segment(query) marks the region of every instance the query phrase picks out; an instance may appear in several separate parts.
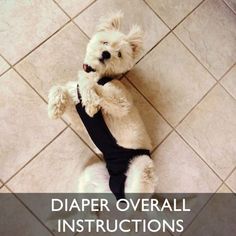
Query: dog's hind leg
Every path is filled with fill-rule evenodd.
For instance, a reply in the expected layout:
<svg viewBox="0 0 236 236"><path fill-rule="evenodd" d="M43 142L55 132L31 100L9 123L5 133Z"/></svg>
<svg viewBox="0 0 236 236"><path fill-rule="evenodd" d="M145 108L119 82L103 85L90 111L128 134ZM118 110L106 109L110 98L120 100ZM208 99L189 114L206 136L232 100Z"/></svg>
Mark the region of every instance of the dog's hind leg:
<svg viewBox="0 0 236 236"><path fill-rule="evenodd" d="M51 88L48 97L48 114L49 118L54 119L61 117L64 112L65 111L68 100L68 94L66 88L62 86L55 86Z"/></svg>
<svg viewBox="0 0 236 236"><path fill-rule="evenodd" d="M133 159L130 164L127 173L127 177L125 187L125 193L147 193L151 194L154 193L156 185L157 179L156 174L155 176L154 166L153 162L150 157L146 155L141 155L143 156L138 156Z"/></svg>
<svg viewBox="0 0 236 236"><path fill-rule="evenodd" d="M79 178L78 191L80 193L111 193L111 191L109 187L109 179L110 177L105 164L105 163L101 161L86 167L86 168L82 173Z"/></svg>

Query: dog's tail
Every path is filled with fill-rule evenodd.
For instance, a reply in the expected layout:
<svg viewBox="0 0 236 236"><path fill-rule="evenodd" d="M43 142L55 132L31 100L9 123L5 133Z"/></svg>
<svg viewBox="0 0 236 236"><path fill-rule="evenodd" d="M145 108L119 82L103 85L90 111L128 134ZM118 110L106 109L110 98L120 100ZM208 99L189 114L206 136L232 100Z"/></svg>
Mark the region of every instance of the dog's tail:
<svg viewBox="0 0 236 236"><path fill-rule="evenodd" d="M48 114L49 118L54 119L56 119L62 116L65 111L67 103L68 103L68 94L66 88L62 86L55 86L50 89L48 97Z"/></svg>

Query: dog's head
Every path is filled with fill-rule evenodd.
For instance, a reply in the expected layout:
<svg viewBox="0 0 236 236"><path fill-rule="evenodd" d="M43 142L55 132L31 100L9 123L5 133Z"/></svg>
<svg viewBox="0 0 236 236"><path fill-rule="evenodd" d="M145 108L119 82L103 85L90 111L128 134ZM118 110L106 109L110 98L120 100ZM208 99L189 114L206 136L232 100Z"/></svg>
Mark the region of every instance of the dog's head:
<svg viewBox="0 0 236 236"><path fill-rule="evenodd" d="M126 35L120 31L120 23L123 16L122 12L117 12L119 13L113 14L107 18L102 19L98 26L97 31L88 44L85 58L83 67L86 72L96 71L99 75L117 75L125 72L131 69L135 62L139 54L142 49L143 35L141 30L139 26L133 25L128 34Z"/></svg>

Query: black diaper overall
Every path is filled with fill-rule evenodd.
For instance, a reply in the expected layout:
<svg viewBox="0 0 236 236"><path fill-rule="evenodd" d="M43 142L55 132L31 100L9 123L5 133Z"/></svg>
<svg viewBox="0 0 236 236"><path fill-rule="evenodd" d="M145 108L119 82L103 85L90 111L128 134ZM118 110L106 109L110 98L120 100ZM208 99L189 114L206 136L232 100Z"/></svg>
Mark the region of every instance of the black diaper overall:
<svg viewBox="0 0 236 236"><path fill-rule="evenodd" d="M131 149L122 147L118 145L116 140L111 133L106 124L103 117L101 110L99 110L92 118L87 114L85 110L81 103L81 99L78 88L78 97L80 101L76 106L77 111L87 131L94 143L97 147L103 154L104 159L106 163L106 166L110 175L109 185L112 192L113 192L117 199L125 198L124 190L124 186L126 178L125 174L128 168L129 163L132 158L139 155L146 155L150 156L149 150L143 149ZM99 80L97 84L103 85L112 79L108 77L104 77Z"/></svg>

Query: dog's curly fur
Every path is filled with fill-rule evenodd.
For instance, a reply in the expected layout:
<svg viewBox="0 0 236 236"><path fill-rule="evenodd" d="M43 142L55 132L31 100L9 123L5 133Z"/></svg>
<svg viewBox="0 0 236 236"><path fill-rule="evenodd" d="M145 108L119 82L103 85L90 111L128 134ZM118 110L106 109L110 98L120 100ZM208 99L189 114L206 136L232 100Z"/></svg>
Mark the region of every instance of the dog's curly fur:
<svg viewBox="0 0 236 236"><path fill-rule="evenodd" d="M58 118L65 112L69 113L71 119L80 126L81 122L79 117L75 110L75 106L78 102L77 91L77 83L79 85L82 102L88 115L92 117L100 108L103 116L108 127L120 146L127 148L138 149L151 149L151 142L137 109L134 105L132 98L129 92L119 80L113 80L103 86L98 85L97 81L104 76L117 76L129 70L134 64L142 48L142 32L139 26L135 25L131 28L130 32L126 35L120 32L120 22L123 14L119 12L107 18L102 19L97 29L97 31L88 44L84 63L93 68L96 72L87 73L83 71L79 71L78 76L78 81L73 81L69 82L64 86L56 86L51 89L49 94L48 113L49 117L54 119ZM125 187L125 192L153 193L155 188L156 182L153 163L149 156L142 155L134 158L129 165ZM79 180L79 192L110 192L109 185L109 175L103 161L89 166L82 173ZM111 56L108 60L103 61L99 60L104 50L108 51Z"/></svg>

